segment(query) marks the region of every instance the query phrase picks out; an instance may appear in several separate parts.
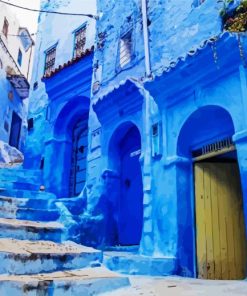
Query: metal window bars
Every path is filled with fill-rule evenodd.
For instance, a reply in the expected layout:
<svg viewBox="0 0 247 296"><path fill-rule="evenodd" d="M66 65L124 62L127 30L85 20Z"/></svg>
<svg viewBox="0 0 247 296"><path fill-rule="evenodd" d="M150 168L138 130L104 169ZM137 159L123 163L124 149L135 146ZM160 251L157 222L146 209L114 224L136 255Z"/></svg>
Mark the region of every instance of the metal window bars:
<svg viewBox="0 0 247 296"><path fill-rule="evenodd" d="M79 57L84 53L86 42L86 26L82 28L75 32L75 40L74 55L75 59L77 57Z"/></svg>
<svg viewBox="0 0 247 296"><path fill-rule="evenodd" d="M54 45L54 47L50 49L46 52L45 69L45 74L49 74L54 69L56 56L56 48Z"/></svg>
<svg viewBox="0 0 247 296"><path fill-rule="evenodd" d="M132 32L128 32L128 33L124 35L124 36L120 38L120 44L119 57L120 67L122 68L130 62L132 57Z"/></svg>

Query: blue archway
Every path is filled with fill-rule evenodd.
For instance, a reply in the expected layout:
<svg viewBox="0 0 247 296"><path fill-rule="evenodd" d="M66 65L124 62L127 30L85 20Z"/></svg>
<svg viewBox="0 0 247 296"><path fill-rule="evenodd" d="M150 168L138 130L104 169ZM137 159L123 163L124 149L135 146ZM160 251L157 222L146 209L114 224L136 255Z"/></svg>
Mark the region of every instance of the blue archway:
<svg viewBox="0 0 247 296"><path fill-rule="evenodd" d="M46 186L50 191L55 193L59 197L67 197L71 195L71 168L73 156L72 155L77 147L73 147L73 141L74 127L81 121L87 123L90 103L90 99L83 96L77 96L62 105L56 107L61 110L57 113L51 114L51 121L53 122L52 129L52 136L46 143L45 157L44 176ZM50 108L55 110L53 104Z"/></svg>
<svg viewBox="0 0 247 296"><path fill-rule="evenodd" d="M234 134L234 128L233 121L230 114L226 110L219 106L209 105L198 109L188 116L180 130L177 142L177 154L180 160L176 166L176 185L177 207L178 239L178 272L183 275L196 275L196 254L195 231L195 220L194 197L194 178L192 152L193 151L203 146L225 138L231 138Z"/></svg>
<svg viewBox="0 0 247 296"><path fill-rule="evenodd" d="M113 201L114 205L115 213L114 212L116 227L115 244L126 245L139 245L141 239L143 223L143 190L141 166L140 167L139 159L141 151L141 136L137 126L130 122L126 122L119 126L112 136L109 146L109 168L114 171L118 177L115 182L113 195L115 200Z"/></svg>

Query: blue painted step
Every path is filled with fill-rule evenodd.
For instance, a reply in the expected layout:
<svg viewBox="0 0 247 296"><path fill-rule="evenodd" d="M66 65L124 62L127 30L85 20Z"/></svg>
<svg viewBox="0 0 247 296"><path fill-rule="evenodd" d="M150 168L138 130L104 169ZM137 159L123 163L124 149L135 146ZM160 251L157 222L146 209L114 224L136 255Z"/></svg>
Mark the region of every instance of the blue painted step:
<svg viewBox="0 0 247 296"><path fill-rule="evenodd" d="M19 189L12 189L4 188L0 188L0 195L11 197L21 198L36 199L40 198L41 199L52 200L56 199L56 196L53 194L48 192L42 191L35 191Z"/></svg>
<svg viewBox="0 0 247 296"><path fill-rule="evenodd" d="M0 218L0 238L10 238L24 240L48 240L56 242L61 242L65 236L65 230L63 225L57 222L38 222L22 220L12 219L8 219Z"/></svg>
<svg viewBox="0 0 247 296"><path fill-rule="evenodd" d="M56 209L48 209L50 210L42 209L26 208L21 206L21 207L11 204L6 204L8 205L0 206L0 218L17 219L25 220L38 221L55 221L59 219L60 215L59 211ZM1 203L1 198L0 201Z"/></svg>
<svg viewBox="0 0 247 296"><path fill-rule="evenodd" d="M15 275L28 274L37 274L43 272L51 272L68 270L89 267L92 265L100 266L102 261L102 252L92 248L82 246L72 242L64 242L60 244L49 241L36 241L36 242L25 240L20 240L8 239L0 239L0 258L1 262L0 267L0 274L11 274Z"/></svg>
<svg viewBox="0 0 247 296"><path fill-rule="evenodd" d="M126 287L130 285L129 279L126 277L120 276L102 267L82 269L64 273L62 272L29 276L0 276L0 296L19 296L23 295L30 296L38 295L61 296L87 296L98 295L112 291L121 288Z"/></svg>

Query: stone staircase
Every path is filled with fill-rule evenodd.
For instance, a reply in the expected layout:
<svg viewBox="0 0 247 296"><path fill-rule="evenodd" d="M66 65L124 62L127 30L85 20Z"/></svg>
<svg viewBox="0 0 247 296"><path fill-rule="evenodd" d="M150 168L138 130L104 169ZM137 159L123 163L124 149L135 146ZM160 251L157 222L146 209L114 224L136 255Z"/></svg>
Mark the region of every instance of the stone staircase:
<svg viewBox="0 0 247 296"><path fill-rule="evenodd" d="M102 266L103 256L102 252L93 248L83 246L68 240L72 235L71 231L78 228L69 227L71 222L65 221L64 215L56 204L56 197L51 193L39 191L42 180L39 172L31 172L23 170L0 169L0 292L0 296L13 296L17 295L38 296L73 296L89 296L96 295L129 285L128 277L118 275Z"/></svg>

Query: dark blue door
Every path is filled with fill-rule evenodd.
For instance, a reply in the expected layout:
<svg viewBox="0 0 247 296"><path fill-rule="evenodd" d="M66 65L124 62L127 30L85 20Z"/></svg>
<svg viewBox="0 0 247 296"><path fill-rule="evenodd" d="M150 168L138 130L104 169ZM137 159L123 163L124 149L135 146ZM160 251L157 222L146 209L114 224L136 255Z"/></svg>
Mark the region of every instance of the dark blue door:
<svg viewBox="0 0 247 296"><path fill-rule="evenodd" d="M74 126L73 133L73 139L72 158L70 178L70 196L78 196L83 189L86 181L86 165L87 161L88 133L88 119L80 121Z"/></svg>
<svg viewBox="0 0 247 296"><path fill-rule="evenodd" d="M21 132L22 121L20 117L13 111L12 116L11 128L9 141L9 145L14 147L18 149L19 147L20 132Z"/></svg>
<svg viewBox="0 0 247 296"><path fill-rule="evenodd" d="M140 243L142 231L143 221L143 190L141 169L139 161L140 153L141 149L140 136L139 131L135 128L131 128L124 138L120 143L121 159L121 193L119 207L119 245L137 245Z"/></svg>

